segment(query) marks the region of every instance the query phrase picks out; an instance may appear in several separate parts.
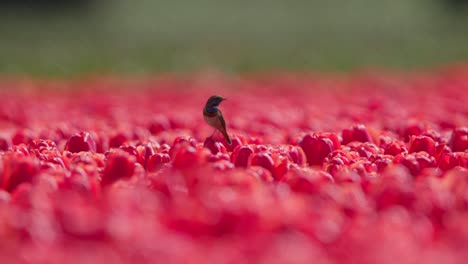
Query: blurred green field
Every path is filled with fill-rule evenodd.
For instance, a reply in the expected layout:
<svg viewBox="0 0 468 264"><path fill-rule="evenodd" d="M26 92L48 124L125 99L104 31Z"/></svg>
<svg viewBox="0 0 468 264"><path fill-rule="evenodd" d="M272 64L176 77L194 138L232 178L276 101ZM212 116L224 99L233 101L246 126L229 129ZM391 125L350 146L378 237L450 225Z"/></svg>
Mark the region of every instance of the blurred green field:
<svg viewBox="0 0 468 264"><path fill-rule="evenodd" d="M140 0L136 1L116 0L102 0L87 9L40 13L28 10L0 9L0 75L66 76L88 74L143 74L172 71L180 72L214 69L230 72L281 70L310 71L340 71L372 66L408 69L434 66L468 59L468 13L446 8L435 0L331 0L323 1L301 0L290 1L274 0L227 1L223 0L171 1Z"/></svg>

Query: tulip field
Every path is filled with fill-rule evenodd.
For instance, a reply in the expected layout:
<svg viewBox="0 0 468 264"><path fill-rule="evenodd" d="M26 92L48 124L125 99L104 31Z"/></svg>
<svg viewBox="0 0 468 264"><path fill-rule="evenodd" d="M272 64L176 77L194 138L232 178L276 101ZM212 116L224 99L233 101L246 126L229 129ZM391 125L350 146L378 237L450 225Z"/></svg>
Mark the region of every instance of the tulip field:
<svg viewBox="0 0 468 264"><path fill-rule="evenodd" d="M458 66L444 69L406 73L378 71L341 74L300 74L278 73L232 76L219 74L163 75L152 78L121 79L106 77L83 80L0 80L0 263L351 263L467 263L468 249L468 67ZM207 99L216 93L228 99L220 105L232 142L230 146L219 132L210 137L214 131L203 119L202 111Z"/></svg>

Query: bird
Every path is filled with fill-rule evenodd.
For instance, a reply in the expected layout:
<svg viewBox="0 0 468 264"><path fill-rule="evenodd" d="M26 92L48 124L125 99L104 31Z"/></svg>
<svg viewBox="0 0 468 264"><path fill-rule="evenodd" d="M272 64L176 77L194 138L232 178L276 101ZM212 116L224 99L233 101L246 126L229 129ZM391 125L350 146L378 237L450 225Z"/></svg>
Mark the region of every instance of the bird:
<svg viewBox="0 0 468 264"><path fill-rule="evenodd" d="M226 99L218 95L212 95L207 101L203 111L204 120L212 127L216 128L211 137L217 132L215 131L220 131L223 135L229 145L231 145L232 142L227 132L226 128L226 124L222 113L219 108L219 104Z"/></svg>

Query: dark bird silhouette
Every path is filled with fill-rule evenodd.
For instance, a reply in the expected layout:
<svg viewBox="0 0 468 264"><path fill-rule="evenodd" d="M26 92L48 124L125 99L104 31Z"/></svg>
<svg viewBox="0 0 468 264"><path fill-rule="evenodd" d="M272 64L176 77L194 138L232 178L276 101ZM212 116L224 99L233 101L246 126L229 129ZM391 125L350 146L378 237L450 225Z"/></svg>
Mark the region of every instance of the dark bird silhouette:
<svg viewBox="0 0 468 264"><path fill-rule="evenodd" d="M231 144L231 140L227 132L226 128L226 124L224 118L220 109L219 108L219 104L226 99L218 95L214 95L209 98L203 110L203 115L206 122L211 126L216 129L212 136L214 135L216 131L220 131L228 143Z"/></svg>

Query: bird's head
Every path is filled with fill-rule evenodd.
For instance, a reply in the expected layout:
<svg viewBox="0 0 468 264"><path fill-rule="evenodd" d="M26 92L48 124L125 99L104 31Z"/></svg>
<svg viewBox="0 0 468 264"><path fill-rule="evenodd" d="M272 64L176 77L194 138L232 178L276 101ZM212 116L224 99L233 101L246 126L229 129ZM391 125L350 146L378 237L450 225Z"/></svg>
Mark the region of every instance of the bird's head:
<svg viewBox="0 0 468 264"><path fill-rule="evenodd" d="M222 97L217 95L213 95L208 99L205 107L208 108L215 107L219 106L219 105L222 101L226 100L226 99Z"/></svg>

